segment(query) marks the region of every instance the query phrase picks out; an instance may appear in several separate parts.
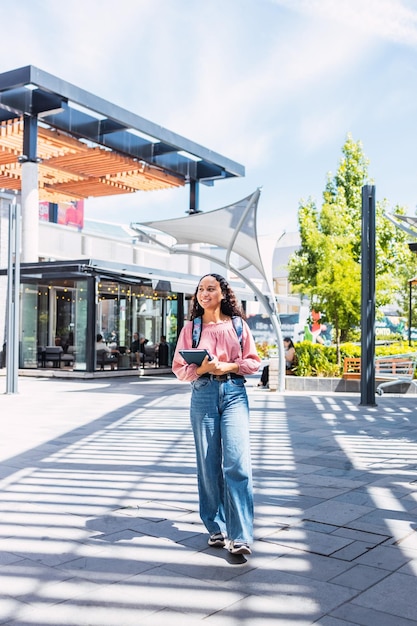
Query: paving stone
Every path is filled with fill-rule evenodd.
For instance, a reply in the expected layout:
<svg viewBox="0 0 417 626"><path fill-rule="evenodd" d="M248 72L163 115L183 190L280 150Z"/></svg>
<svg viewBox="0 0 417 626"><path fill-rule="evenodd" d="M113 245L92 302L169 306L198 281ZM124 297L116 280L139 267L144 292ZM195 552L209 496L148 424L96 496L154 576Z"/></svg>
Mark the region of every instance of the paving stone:
<svg viewBox="0 0 417 626"><path fill-rule="evenodd" d="M358 592L331 583L313 580L302 576L291 574L278 568L273 569L269 567L261 570L252 570L242 573L236 578L223 583L223 587L234 588L237 584L240 591L246 595L256 595L264 598L274 598L277 606L282 606L299 614L301 618L311 614L318 617L329 612L334 608L354 597Z"/></svg>
<svg viewBox="0 0 417 626"><path fill-rule="evenodd" d="M309 598L303 598L295 597L291 594L277 594L276 598L272 598L250 595L217 613L213 613L202 622L202 626L208 625L213 626L234 626L246 624L253 626L287 626L292 623L298 626L311 626L320 614L320 608Z"/></svg>
<svg viewBox="0 0 417 626"><path fill-rule="evenodd" d="M351 540L363 541L370 544L374 546L388 541L390 538L389 536L375 533L362 531L347 527L339 527L334 530L333 534L343 537L353 539Z"/></svg>
<svg viewBox="0 0 417 626"><path fill-rule="evenodd" d="M385 613L377 608L369 608L358 606L351 602L343 605L331 612L331 615L340 619L352 620L354 624L361 626L415 626L416 622L413 620L406 619L389 613Z"/></svg>
<svg viewBox="0 0 417 626"><path fill-rule="evenodd" d="M347 525L351 522L359 518L363 518L365 514L371 511L370 507L339 502L331 500L321 504L317 505L305 511L306 517L311 520L333 524L337 526Z"/></svg>
<svg viewBox="0 0 417 626"><path fill-rule="evenodd" d="M354 565L353 567L331 579L332 583L338 584L362 591L372 586L377 582L390 575L388 571L377 568L361 565Z"/></svg>
<svg viewBox="0 0 417 626"><path fill-rule="evenodd" d="M367 608L372 608L377 606L379 611L384 612L393 616L407 619L417 621L416 584L414 576L396 573L391 573L389 576L362 593L351 602Z"/></svg>
<svg viewBox="0 0 417 626"><path fill-rule="evenodd" d="M304 554L297 550L293 550L281 555L280 554L278 559L271 560L267 567L274 570L277 569L281 571L323 582L330 581L336 576L350 570L353 565L347 562L335 559L331 559L325 556L310 553ZM252 556L249 564L253 564Z"/></svg>
<svg viewBox="0 0 417 626"><path fill-rule="evenodd" d="M328 555L332 554L351 543L351 540L329 534L308 530L299 525L287 529L281 530L265 538L264 541L271 543L276 543L291 547L301 551L317 554Z"/></svg>
<svg viewBox="0 0 417 626"><path fill-rule="evenodd" d="M396 547L381 545L356 558L356 563L377 567L390 571L395 571L409 562L412 558L405 552Z"/></svg>
<svg viewBox="0 0 417 626"><path fill-rule="evenodd" d="M373 548L373 545L366 542L354 541L342 549L335 552L331 555L333 559L334 558L340 559L348 561L353 561Z"/></svg>
<svg viewBox="0 0 417 626"><path fill-rule="evenodd" d="M357 624L353 623L353 622L327 616L325 616L314 623L318 625L319 626L357 626Z"/></svg>

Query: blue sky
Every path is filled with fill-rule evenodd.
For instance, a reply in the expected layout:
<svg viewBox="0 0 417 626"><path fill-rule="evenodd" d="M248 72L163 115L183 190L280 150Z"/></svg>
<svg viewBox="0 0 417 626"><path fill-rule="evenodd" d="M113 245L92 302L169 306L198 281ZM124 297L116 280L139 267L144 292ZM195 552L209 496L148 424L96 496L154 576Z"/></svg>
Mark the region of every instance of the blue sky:
<svg viewBox="0 0 417 626"><path fill-rule="evenodd" d="M259 209L260 233L296 231L299 200L312 196L319 205L328 172L336 173L347 132L361 142L370 161L369 173L375 183L377 199L387 199L390 206L403 205L414 216L417 197L417 2L410 0L120 0L23 0L0 3L7 16L7 28L2 28L0 72L32 64L238 162L246 167L246 178L216 182L215 187L200 187L200 209L207 211L227 205L262 187ZM180 190L89 200L86 206L86 217L126 223L185 216L188 206L188 187Z"/></svg>

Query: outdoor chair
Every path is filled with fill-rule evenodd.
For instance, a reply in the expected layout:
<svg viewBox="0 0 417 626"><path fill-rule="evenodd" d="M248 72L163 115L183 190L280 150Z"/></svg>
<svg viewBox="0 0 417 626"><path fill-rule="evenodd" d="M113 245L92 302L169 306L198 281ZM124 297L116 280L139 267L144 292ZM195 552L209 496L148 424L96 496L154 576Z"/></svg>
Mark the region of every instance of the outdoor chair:
<svg viewBox="0 0 417 626"><path fill-rule="evenodd" d="M65 367L66 366L73 366L75 359L75 347L73 346L68 346L67 350L61 356L61 363L63 363Z"/></svg>
<svg viewBox="0 0 417 626"><path fill-rule="evenodd" d="M63 348L60 346L46 346L44 354L44 359L45 367L52 365L52 367L57 368L61 368L61 360L63 353Z"/></svg>
<svg viewBox="0 0 417 626"><path fill-rule="evenodd" d="M115 365L117 365L117 357L113 354L110 353L103 349L101 349L96 351L96 365L98 369L103 370L105 369L105 365L110 365L113 371Z"/></svg>

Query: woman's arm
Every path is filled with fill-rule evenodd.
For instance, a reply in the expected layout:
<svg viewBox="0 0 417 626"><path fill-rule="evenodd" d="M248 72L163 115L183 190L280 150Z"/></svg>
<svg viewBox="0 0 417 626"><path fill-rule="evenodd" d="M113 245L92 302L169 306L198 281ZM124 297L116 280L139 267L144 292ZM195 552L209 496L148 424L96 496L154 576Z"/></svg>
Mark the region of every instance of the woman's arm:
<svg viewBox="0 0 417 626"><path fill-rule="evenodd" d="M195 364L187 364L180 354L178 350L192 348L192 322L188 322L183 328L180 333L176 347L172 363L172 371L179 380L190 382L198 378L197 367Z"/></svg>
<svg viewBox="0 0 417 626"><path fill-rule="evenodd" d="M236 358L235 362L238 366L238 373L243 375L246 374L253 374L257 372L260 366L261 360L257 352L256 345L253 337L248 325L245 320L242 320L243 324L242 345L242 349L240 354L240 358Z"/></svg>

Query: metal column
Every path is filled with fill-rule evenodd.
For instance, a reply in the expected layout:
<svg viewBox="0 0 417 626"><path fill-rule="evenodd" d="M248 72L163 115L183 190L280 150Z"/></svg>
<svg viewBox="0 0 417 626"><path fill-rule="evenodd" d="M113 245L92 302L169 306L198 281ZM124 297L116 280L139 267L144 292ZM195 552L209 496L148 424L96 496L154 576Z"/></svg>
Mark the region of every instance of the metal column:
<svg viewBox="0 0 417 626"><path fill-rule="evenodd" d="M20 293L20 207L16 204L16 196L9 206L8 272L7 289L6 339L6 394L18 393L19 342L19 328L20 306L19 291Z"/></svg>
<svg viewBox="0 0 417 626"><path fill-rule="evenodd" d="M361 373L360 390L361 396L360 405L367 406L375 406L375 286L375 238L376 222L375 199L375 186L365 185L362 189L362 214L361 265Z"/></svg>

